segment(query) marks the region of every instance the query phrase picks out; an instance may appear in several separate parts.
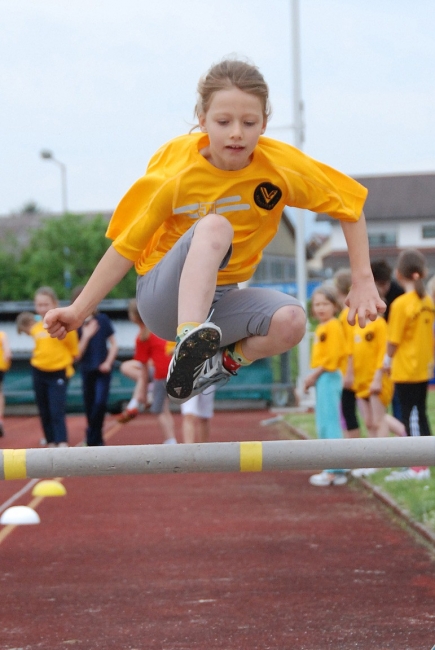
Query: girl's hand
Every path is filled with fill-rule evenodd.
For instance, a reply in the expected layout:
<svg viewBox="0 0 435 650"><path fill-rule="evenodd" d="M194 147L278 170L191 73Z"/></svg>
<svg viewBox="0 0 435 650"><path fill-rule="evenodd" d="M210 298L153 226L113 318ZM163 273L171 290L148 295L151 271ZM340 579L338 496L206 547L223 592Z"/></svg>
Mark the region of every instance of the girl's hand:
<svg viewBox="0 0 435 650"><path fill-rule="evenodd" d="M383 373L381 369L378 369L375 373L370 386L369 389L371 395L378 395L381 393L382 389L382 385Z"/></svg>
<svg viewBox="0 0 435 650"><path fill-rule="evenodd" d="M378 314L382 314L386 310L386 306L384 302L380 297L375 284L372 278L367 278L353 283L350 291L344 303L349 307L349 311L347 319L350 325L355 325L356 317L358 318L358 323L362 328L366 326L367 319L372 321L376 320Z"/></svg>
<svg viewBox="0 0 435 650"><path fill-rule="evenodd" d="M79 316L76 312L73 304L67 307L57 308L48 311L43 320L44 327L52 338L57 338L61 340L65 338L68 332L75 330L82 325L84 318Z"/></svg>
<svg viewBox="0 0 435 650"><path fill-rule="evenodd" d="M309 388L315 385L315 380L313 376L314 375L308 375L304 381L304 392L307 393Z"/></svg>
<svg viewBox="0 0 435 650"><path fill-rule="evenodd" d="M371 384L369 390L369 391L371 395L379 395L381 392L381 388L382 388L381 384L382 383L377 380L374 380Z"/></svg>
<svg viewBox="0 0 435 650"><path fill-rule="evenodd" d="M112 368L110 363L106 361L101 364L100 364L99 368L98 368L100 372L106 374L110 373Z"/></svg>

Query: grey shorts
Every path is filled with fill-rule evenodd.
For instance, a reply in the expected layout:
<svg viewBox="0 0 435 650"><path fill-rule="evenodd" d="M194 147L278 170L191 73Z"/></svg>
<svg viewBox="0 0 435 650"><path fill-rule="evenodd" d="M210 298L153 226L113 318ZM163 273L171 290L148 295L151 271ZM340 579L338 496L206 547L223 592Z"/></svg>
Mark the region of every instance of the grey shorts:
<svg viewBox="0 0 435 650"><path fill-rule="evenodd" d="M150 413L155 414L160 414L163 410L165 400L167 400L166 381L165 379L153 380L153 399L152 404L150 408Z"/></svg>
<svg viewBox="0 0 435 650"><path fill-rule="evenodd" d="M283 306L294 305L301 307L301 303L296 298L272 289L251 287L239 288L237 284L217 286L212 304L210 320L222 329L222 347L251 336L266 336L274 313ZM194 232L193 225L156 266L143 276L139 276L137 282L137 304L142 320L153 333L166 340L175 341L178 322L178 291L181 274ZM225 268L231 254L231 249L223 260L220 268Z"/></svg>

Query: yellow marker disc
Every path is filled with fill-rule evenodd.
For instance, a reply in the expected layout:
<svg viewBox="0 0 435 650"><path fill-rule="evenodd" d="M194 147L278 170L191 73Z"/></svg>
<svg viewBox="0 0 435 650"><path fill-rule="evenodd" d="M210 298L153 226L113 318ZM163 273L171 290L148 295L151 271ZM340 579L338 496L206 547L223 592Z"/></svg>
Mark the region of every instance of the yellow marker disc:
<svg viewBox="0 0 435 650"><path fill-rule="evenodd" d="M58 481L52 480L42 480L36 484L32 491L32 496L41 496L45 497L56 496L62 496L66 495L66 490L63 484Z"/></svg>

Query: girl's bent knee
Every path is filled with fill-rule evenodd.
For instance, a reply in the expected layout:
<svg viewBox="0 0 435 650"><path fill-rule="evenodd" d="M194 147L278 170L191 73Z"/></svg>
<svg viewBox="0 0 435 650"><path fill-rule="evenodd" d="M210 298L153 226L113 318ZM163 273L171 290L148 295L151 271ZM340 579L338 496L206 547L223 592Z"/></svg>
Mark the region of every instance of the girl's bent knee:
<svg viewBox="0 0 435 650"><path fill-rule="evenodd" d="M288 346L288 349L292 348L300 342L305 334L307 321L305 312L302 307L295 305L289 305L279 309L273 317L272 322L277 333L281 338L284 345Z"/></svg>
<svg viewBox="0 0 435 650"><path fill-rule="evenodd" d="M212 212L199 220L194 233L205 234L208 236L214 235L229 238L231 242L234 235L234 231L230 222L224 216L213 213Z"/></svg>

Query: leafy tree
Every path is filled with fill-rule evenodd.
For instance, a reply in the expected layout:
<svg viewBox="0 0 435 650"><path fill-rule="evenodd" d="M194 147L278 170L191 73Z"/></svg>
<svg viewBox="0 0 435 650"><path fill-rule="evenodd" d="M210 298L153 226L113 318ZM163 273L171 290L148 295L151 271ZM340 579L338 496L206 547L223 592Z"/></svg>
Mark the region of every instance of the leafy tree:
<svg viewBox="0 0 435 650"><path fill-rule="evenodd" d="M22 294L22 287L23 275L19 260L14 254L4 247L0 247L0 300L6 301L9 300L17 300L23 297Z"/></svg>
<svg viewBox="0 0 435 650"><path fill-rule="evenodd" d="M82 215L67 214L62 217L45 219L40 227L32 232L29 244L21 253L19 261L19 269L13 269L20 283L18 289L16 280L10 282L17 294L10 298L4 298L3 289L1 299L32 299L35 291L39 286L48 285L55 290L60 299L69 299L73 286L85 284L100 259L111 243L103 236L108 224L101 214L91 219ZM110 297L129 297L135 294L135 274L131 271L126 277L111 293ZM9 289L6 293L10 295Z"/></svg>
<svg viewBox="0 0 435 650"><path fill-rule="evenodd" d="M28 202L24 204L20 210L21 215L22 214L38 214L43 212L43 209L34 201L28 201Z"/></svg>

